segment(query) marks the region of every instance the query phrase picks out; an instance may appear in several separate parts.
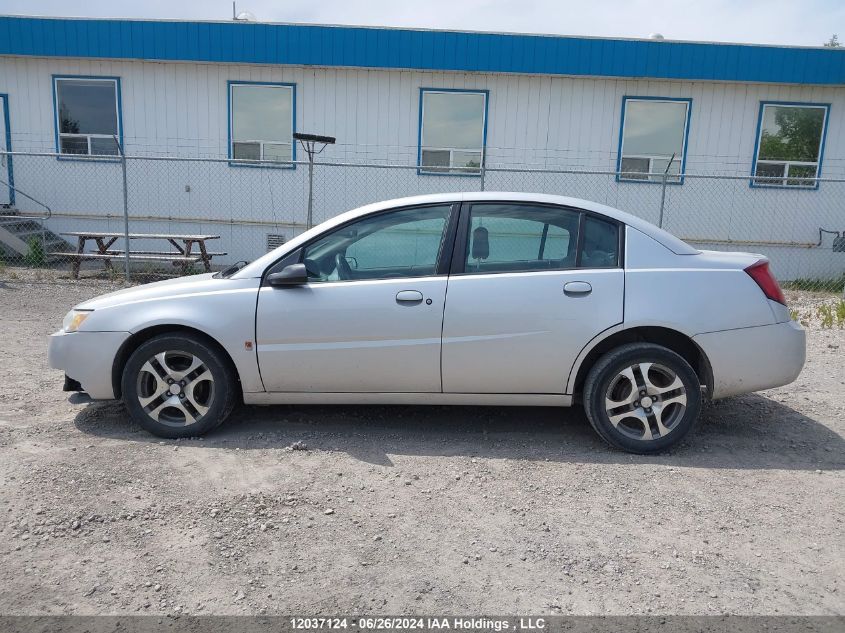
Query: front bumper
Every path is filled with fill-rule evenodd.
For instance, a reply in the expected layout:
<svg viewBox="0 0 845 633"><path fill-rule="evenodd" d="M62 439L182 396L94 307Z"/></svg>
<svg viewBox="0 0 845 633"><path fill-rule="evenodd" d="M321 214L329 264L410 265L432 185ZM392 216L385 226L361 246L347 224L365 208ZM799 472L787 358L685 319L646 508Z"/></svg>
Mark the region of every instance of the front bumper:
<svg viewBox="0 0 845 633"><path fill-rule="evenodd" d="M130 332L81 332L67 333L61 330L49 336L48 355L49 365L53 368L63 370L68 378L79 383L84 391L90 395L92 399L103 400L114 399L115 395L112 382L112 370L115 357L121 346L130 336Z"/></svg>
<svg viewBox="0 0 845 633"><path fill-rule="evenodd" d="M711 366L714 382L712 395L714 399L782 386L795 380L804 366L806 354L806 338L804 329L793 320L771 325L729 330L697 335L693 339L706 354Z"/></svg>

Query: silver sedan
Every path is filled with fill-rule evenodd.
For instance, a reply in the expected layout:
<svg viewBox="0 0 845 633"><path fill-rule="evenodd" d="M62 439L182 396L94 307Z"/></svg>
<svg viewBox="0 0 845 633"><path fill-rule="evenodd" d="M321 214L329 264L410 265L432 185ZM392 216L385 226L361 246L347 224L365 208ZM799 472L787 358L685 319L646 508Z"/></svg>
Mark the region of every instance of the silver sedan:
<svg viewBox="0 0 845 633"><path fill-rule="evenodd" d="M647 222L613 208L582 200L548 195L487 192L425 196L372 204L336 217L248 264L216 273L169 280L115 292L77 305L49 341L50 364L66 373L65 390L85 391L94 399L123 399L132 418L155 435L174 438L200 435L222 424L236 404L348 403L567 406L581 402L595 431L612 446L637 453L660 451L680 441L694 428L703 398L719 398L787 384L797 377L805 360L805 335L791 317L765 257L753 254L700 251Z"/></svg>

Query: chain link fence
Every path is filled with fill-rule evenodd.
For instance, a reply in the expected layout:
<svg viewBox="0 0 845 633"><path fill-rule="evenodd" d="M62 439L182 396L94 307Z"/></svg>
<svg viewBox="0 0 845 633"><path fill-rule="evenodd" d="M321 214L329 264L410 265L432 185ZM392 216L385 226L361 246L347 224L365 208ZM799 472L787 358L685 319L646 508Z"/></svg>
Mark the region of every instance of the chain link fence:
<svg viewBox="0 0 845 633"><path fill-rule="evenodd" d="M140 156L89 158L43 153L0 153L12 165L13 183L0 172L0 192L9 191L8 199L0 198L0 250L6 268L22 265L55 269L85 276L148 276L183 274L218 269L240 260L251 260L307 229L309 201L309 169L313 169L310 201L315 224L367 203L419 194L483 190L546 193L582 198L619 208L660 226L701 249L750 251L764 254L772 260L774 270L787 287L841 293L845 279L845 179L810 179L786 186L761 186L746 176L684 174L680 183L677 176L630 174L616 172L486 167L476 174L421 174L416 166L319 162L288 163Z"/></svg>

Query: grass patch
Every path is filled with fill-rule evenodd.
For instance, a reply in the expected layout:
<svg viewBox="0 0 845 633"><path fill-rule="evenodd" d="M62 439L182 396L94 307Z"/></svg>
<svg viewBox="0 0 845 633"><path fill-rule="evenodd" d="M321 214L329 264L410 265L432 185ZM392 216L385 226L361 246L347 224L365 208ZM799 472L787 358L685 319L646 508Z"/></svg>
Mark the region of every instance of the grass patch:
<svg viewBox="0 0 845 633"><path fill-rule="evenodd" d="M28 247L28 251L24 257L24 261L27 266L34 267L43 267L46 262L46 255L41 240L35 237L30 237L27 243Z"/></svg>
<svg viewBox="0 0 845 633"><path fill-rule="evenodd" d="M845 288L845 273L837 278L818 279L806 278L801 278L789 281L782 282L782 288L789 290L819 292L842 293Z"/></svg>

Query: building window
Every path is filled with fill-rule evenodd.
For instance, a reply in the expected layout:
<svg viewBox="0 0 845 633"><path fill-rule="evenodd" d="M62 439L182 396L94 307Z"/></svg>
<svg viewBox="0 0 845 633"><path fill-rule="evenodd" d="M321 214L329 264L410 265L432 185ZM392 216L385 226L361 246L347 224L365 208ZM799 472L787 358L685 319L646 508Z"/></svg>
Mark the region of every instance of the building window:
<svg viewBox="0 0 845 633"><path fill-rule="evenodd" d="M295 150L292 136L294 129L295 87L291 84L230 83L230 158L243 160L289 162L295 160Z"/></svg>
<svg viewBox="0 0 845 633"><path fill-rule="evenodd" d="M62 154L97 156L115 156L119 154L118 142L122 142L122 134L120 116L120 87L118 78L54 77L54 88L57 137L57 151Z"/></svg>
<svg viewBox="0 0 845 633"><path fill-rule="evenodd" d="M620 173L617 179L639 181L662 182L664 172L669 174L668 182L681 184L688 133L691 99L624 97L622 109L622 128L617 169Z"/></svg>
<svg viewBox="0 0 845 633"><path fill-rule="evenodd" d="M758 128L757 146L752 185L759 186L817 187L819 183L813 179L819 177L829 105L770 103L763 102L761 106Z"/></svg>
<svg viewBox="0 0 845 633"><path fill-rule="evenodd" d="M418 162L420 173L461 174L479 174L484 158L486 124L487 91L478 91L422 89L421 94L420 130L419 134L420 140Z"/></svg>

